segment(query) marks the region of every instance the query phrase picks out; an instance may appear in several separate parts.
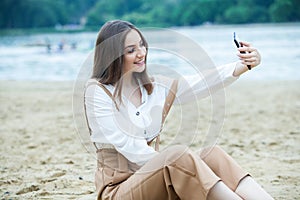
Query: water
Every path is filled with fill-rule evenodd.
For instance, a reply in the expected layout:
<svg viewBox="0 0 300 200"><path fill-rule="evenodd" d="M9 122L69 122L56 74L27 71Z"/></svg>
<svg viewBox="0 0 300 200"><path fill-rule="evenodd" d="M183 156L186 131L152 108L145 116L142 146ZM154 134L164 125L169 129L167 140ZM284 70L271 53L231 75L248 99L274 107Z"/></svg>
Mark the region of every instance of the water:
<svg viewBox="0 0 300 200"><path fill-rule="evenodd" d="M191 27L171 28L175 31L188 37L192 40L200 45L207 53L216 65L237 61L235 45L232 40L233 32L238 34L239 38L250 42L258 48L262 56L262 65L241 77L241 79L250 80L300 80L300 24L266 24L264 25L245 25L223 26L219 25L195 27ZM89 32L85 33L47 34L41 34L22 36L4 36L0 38L0 80L27 80L60 81L75 80L83 63L92 51L97 34L96 32ZM178 70L178 73L187 74L185 66L187 64L184 60L169 53L152 49L149 53L148 61L152 63L160 63L163 65L171 65ZM48 40L51 44L51 51L49 52L45 44ZM64 41L64 49L59 51L59 43ZM72 44L76 44L76 48L72 49Z"/></svg>

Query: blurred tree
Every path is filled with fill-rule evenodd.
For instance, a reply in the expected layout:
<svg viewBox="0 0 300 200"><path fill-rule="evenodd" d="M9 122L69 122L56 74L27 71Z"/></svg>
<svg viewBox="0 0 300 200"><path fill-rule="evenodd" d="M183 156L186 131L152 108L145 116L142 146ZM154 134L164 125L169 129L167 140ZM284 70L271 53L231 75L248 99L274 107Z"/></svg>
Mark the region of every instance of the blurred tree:
<svg viewBox="0 0 300 200"><path fill-rule="evenodd" d="M39 27L52 27L57 24L63 24L67 23L67 16L65 12L63 11L64 3L60 1L61 2L57 2L50 0L27 0L22 2L27 3L27 5L23 5L24 8L22 12L23 12L24 18L21 22L23 24L19 24L18 27L25 27L23 28L32 27L34 28Z"/></svg>
<svg viewBox="0 0 300 200"><path fill-rule="evenodd" d="M253 0L253 3L256 5L261 6L267 8L276 0L262 0L264 1L260 0Z"/></svg>
<svg viewBox="0 0 300 200"><path fill-rule="evenodd" d="M108 20L117 19L121 19L128 20L138 25L157 26L168 26L199 25L207 22L216 23L246 23L269 22L291 22L300 20L300 1L298 0L235 0L156 0L129 0L131 1L123 0L0 0L0 28L21 28L44 27L52 27L58 24L79 24L82 18L87 18L87 26L100 26Z"/></svg>
<svg viewBox="0 0 300 200"><path fill-rule="evenodd" d="M52 27L57 24L78 23L80 22L80 18L85 15L88 10L93 6L96 0L0 0L0 28L17 28L48 27Z"/></svg>
<svg viewBox="0 0 300 200"><path fill-rule="evenodd" d="M236 24L243 23L248 23L265 22L269 20L268 14L265 7L263 7L267 5L265 2L264 4L260 3L255 3L255 1L251 0L246 0L242 1L238 1L237 5L232 6L228 8L225 12L224 16L225 22L230 23Z"/></svg>
<svg viewBox="0 0 300 200"><path fill-rule="evenodd" d="M107 0L99 0L101 1L97 1L97 2L93 9L89 12L87 17L88 19L87 24L90 25L97 25L105 23L105 21L114 19L119 18L120 18L127 13L133 12L141 7L142 3L142 0L133 0L129 1L123 0L113 0L115 1Z"/></svg>
<svg viewBox="0 0 300 200"><path fill-rule="evenodd" d="M65 7L67 8L68 22L69 23L77 24L80 23L80 19L85 16L90 9L92 7L93 7L97 0L64 0L65 2Z"/></svg>
<svg viewBox="0 0 300 200"><path fill-rule="evenodd" d="M181 12L180 8L180 4L179 0L165 0L164 3L159 3L162 1L160 0L155 0L144 4L141 9L144 12L149 12L149 17L151 17L150 21L154 22L151 24L154 26L176 26L180 25L178 14L178 12ZM153 7L153 3L158 6ZM144 1L147 2L147 0Z"/></svg>
<svg viewBox="0 0 300 200"><path fill-rule="evenodd" d="M188 1L184 1L182 9L180 13L181 13L182 17L181 19L182 25L198 25L207 22L215 23L216 22L224 21L225 20L220 20L222 17L225 10L229 7L235 4L235 1L229 0L223 0L220 4L220 1L214 0L190 0Z"/></svg>
<svg viewBox="0 0 300 200"><path fill-rule="evenodd" d="M0 25L1 23L1 27L14 28L18 22L22 20L23 16L19 13L21 13L24 1L23 3L21 0L2 0L0 6L1 20Z"/></svg>
<svg viewBox="0 0 300 200"><path fill-rule="evenodd" d="M269 9L270 17L273 22L278 22L295 21L299 21L300 19L300 1L298 0L275 0L273 4L271 5Z"/></svg>

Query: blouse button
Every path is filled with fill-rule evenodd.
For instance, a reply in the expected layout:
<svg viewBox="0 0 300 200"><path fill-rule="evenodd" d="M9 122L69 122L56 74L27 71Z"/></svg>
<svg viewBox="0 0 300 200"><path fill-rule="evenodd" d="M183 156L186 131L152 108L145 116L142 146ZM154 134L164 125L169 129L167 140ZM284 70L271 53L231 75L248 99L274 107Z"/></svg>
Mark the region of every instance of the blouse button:
<svg viewBox="0 0 300 200"><path fill-rule="evenodd" d="M140 111L136 112L136 115L139 116L140 112L138 112Z"/></svg>

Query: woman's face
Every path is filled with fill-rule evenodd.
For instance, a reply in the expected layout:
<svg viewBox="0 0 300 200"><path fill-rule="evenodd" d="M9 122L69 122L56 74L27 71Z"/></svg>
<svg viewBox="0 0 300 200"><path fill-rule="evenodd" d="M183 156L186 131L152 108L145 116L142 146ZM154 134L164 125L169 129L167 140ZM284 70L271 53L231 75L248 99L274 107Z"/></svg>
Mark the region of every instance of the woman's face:
<svg viewBox="0 0 300 200"><path fill-rule="evenodd" d="M124 52L124 61L123 70L124 74L130 72L128 73L137 72L143 72L145 69L145 59L147 52L146 47L145 47L142 39L139 34L136 30L132 29L133 30L129 31L125 39L124 46L125 47Z"/></svg>

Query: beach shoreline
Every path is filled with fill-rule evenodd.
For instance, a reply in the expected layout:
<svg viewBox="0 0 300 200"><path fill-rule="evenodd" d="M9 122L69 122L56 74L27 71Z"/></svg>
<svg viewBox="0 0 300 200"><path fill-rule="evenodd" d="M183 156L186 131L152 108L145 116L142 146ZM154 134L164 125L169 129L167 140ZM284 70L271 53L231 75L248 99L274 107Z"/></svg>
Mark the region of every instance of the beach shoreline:
<svg viewBox="0 0 300 200"><path fill-rule="evenodd" d="M96 164L95 158L87 152L78 135L73 119L72 101L73 93L73 82L13 81L0 81L1 123L1 183L0 195L1 199L30 199L34 198L43 199L88 199L95 196L94 175ZM276 199L297 199L300 195L299 186L300 178L300 147L299 143L300 133L299 117L300 113L300 93L299 89L300 81L239 81L226 88L226 113L221 135L217 143L228 152L244 168ZM209 100L203 100L203 107L209 106ZM185 114L186 120L193 120L189 114ZM172 121L168 120L167 124L172 125ZM164 137L168 138L168 132Z"/></svg>

